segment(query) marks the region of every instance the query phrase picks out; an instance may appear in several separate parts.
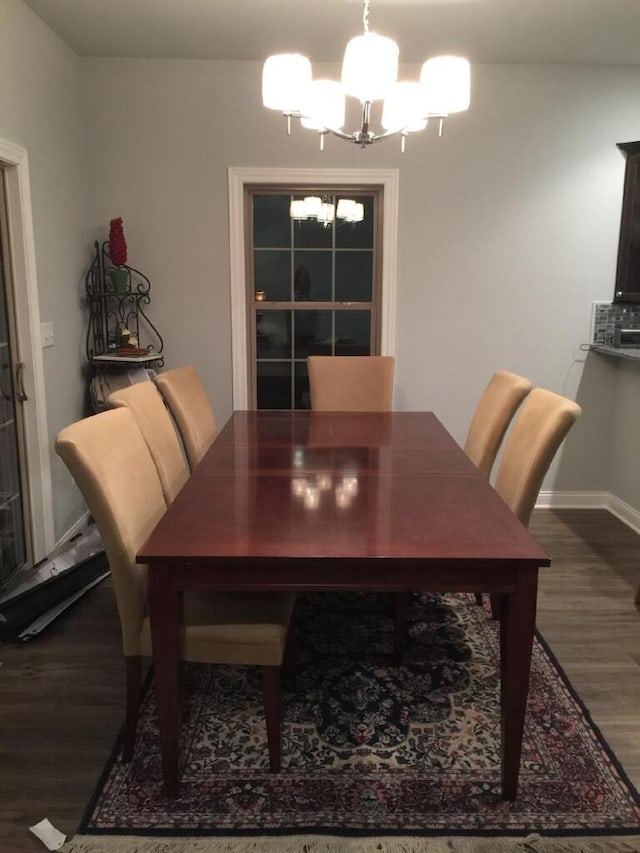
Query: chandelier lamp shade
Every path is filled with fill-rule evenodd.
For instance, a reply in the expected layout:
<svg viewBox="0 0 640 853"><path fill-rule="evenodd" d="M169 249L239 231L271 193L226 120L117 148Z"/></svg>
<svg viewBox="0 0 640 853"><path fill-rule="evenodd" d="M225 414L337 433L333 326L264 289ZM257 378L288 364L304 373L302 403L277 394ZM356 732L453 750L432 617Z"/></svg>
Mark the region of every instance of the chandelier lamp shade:
<svg viewBox="0 0 640 853"><path fill-rule="evenodd" d="M310 60L298 53L287 53L270 56L264 64L262 79L263 106L278 111L287 117L289 134L291 129L291 118L299 118L302 126L320 133L320 147L324 148L324 136L329 133L363 147L400 134L403 152L407 134L426 129L429 119L439 120L438 136L442 136L444 119L452 114L467 110L470 103L470 66L466 59L456 56L438 56L424 61L418 81L398 81L399 48L394 41L371 31L369 25L369 0L364 0L363 17L364 34L350 39L345 51L340 82L313 78ZM346 115L346 95L355 98L361 103L361 125L351 133L344 130ZM381 123L383 131L376 133L371 128L371 114L373 103L383 101Z"/></svg>

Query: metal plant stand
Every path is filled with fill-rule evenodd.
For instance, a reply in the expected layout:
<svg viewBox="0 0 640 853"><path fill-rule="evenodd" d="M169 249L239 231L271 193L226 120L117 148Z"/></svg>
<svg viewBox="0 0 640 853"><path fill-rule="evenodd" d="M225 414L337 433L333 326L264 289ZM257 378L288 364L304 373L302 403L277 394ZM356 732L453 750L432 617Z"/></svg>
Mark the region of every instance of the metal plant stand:
<svg viewBox="0 0 640 853"><path fill-rule="evenodd" d="M114 266L108 252L108 241L100 244L97 240L94 245L95 255L85 279L87 304L89 315L86 342L86 352L90 375L90 390L94 412L106 408L106 398L110 392L138 380L141 369L153 372L164 365L162 337L146 312L151 300L151 283L143 273L128 265Z"/></svg>

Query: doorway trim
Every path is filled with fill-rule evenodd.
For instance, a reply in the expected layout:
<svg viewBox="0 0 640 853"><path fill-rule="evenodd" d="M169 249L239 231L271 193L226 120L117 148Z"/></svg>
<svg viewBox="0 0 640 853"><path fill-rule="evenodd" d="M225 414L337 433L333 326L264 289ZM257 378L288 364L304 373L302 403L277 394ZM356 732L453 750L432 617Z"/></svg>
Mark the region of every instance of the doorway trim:
<svg viewBox="0 0 640 853"><path fill-rule="evenodd" d="M55 547L51 473L43 361L40 339L40 318L29 172L28 154L26 149L0 138L0 161L5 171L10 245L17 333L16 349L19 360L25 363L25 379L30 398L24 403L24 425L31 525L30 534L34 564L47 557Z"/></svg>
<svg viewBox="0 0 640 853"><path fill-rule="evenodd" d="M286 184L332 185L337 188L341 185L370 185L382 187L384 192L383 210L381 327L380 354L395 356L396 273L399 169L336 169L228 167L229 200L231 313L232 339L233 410L249 409L249 394L247 352L244 205L244 189L247 184L255 185Z"/></svg>

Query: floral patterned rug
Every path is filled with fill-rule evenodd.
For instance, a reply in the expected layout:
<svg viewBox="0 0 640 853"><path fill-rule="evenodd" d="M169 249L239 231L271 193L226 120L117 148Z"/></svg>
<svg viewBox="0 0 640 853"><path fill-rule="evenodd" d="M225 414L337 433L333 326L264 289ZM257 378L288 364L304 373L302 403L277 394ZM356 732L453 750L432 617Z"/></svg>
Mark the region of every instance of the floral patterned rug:
<svg viewBox="0 0 640 853"><path fill-rule="evenodd" d="M82 833L194 835L321 832L367 834L413 833L430 835L477 834L639 834L640 800L539 636L535 641L518 799L510 804L500 799L499 702L497 626L469 595L414 595L409 613L410 633L402 665L395 668L390 661L393 635L392 604L388 596L351 593L299 594L297 610L297 655L295 689L283 690L282 772L269 774L259 668L186 664L183 669L182 778L179 796L173 801L162 794L154 689L147 689L139 726L135 760L122 766L117 745L79 828Z"/></svg>

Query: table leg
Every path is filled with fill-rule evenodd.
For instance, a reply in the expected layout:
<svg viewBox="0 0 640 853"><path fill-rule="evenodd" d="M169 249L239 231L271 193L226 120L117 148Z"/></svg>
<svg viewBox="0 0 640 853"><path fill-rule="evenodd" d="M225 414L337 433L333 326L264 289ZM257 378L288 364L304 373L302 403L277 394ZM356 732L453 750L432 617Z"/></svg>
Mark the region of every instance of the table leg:
<svg viewBox="0 0 640 853"><path fill-rule="evenodd" d="M502 795L505 800L516 800L529 681L530 667L535 624L537 585L537 570L528 570L518 573L515 592L503 596L500 619L501 677L501 746L502 768Z"/></svg>
<svg viewBox="0 0 640 853"><path fill-rule="evenodd" d="M179 718L179 631L182 596L170 587L168 570L161 568L153 569L149 566L149 610L151 627L160 740L163 774L164 790L167 796L174 797L178 791L178 740Z"/></svg>

